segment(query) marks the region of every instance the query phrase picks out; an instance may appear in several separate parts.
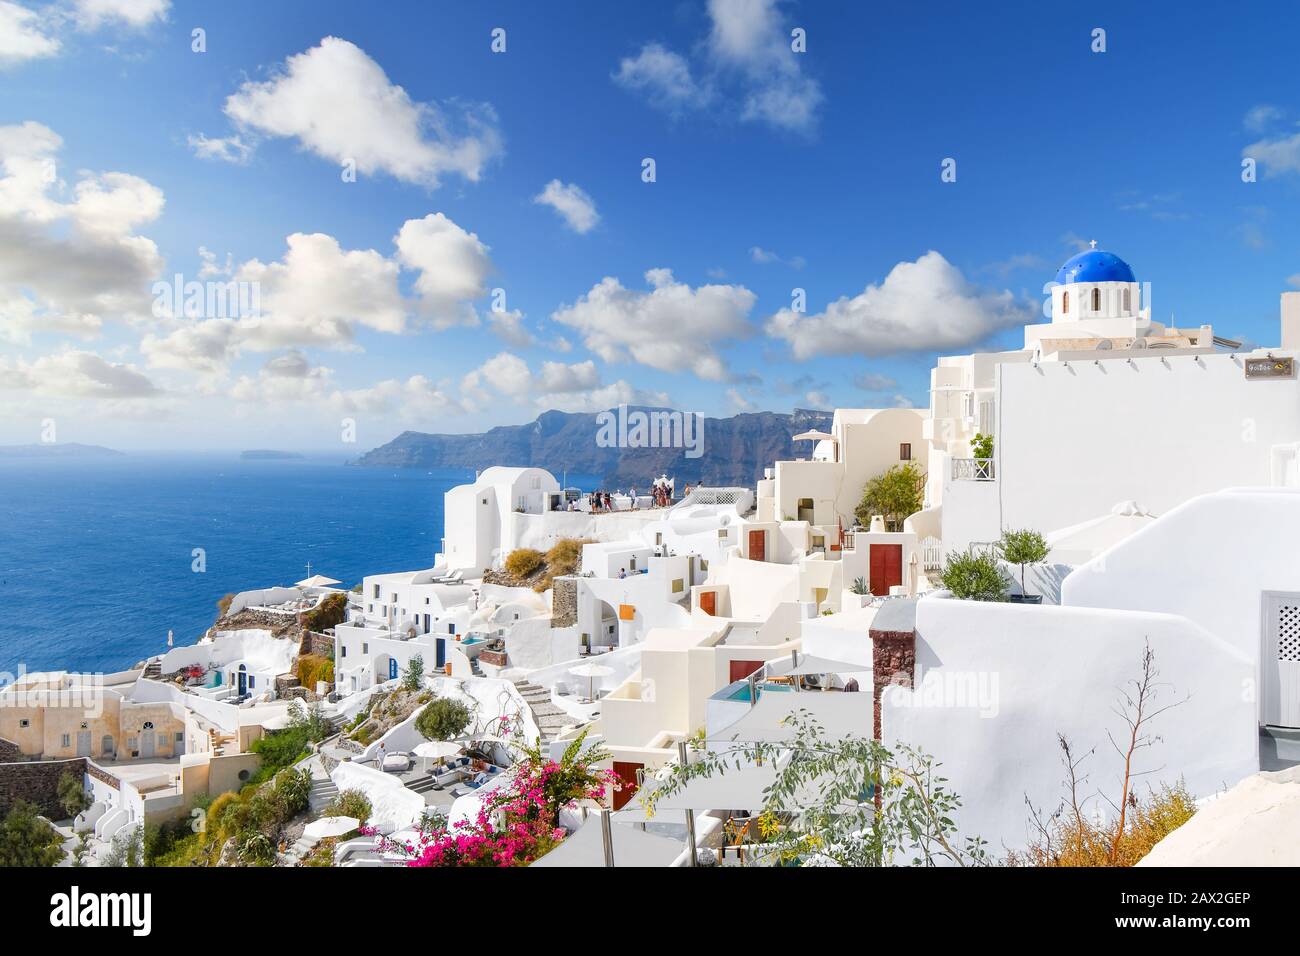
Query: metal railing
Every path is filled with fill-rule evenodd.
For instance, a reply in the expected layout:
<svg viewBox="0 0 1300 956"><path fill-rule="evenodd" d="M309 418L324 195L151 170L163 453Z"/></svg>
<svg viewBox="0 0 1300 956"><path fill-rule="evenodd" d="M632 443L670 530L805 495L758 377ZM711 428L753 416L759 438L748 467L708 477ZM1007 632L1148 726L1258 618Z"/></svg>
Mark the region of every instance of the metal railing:
<svg viewBox="0 0 1300 956"><path fill-rule="evenodd" d="M992 481L996 479L994 459L985 458L953 458L952 463L952 479L956 481Z"/></svg>
<svg viewBox="0 0 1300 956"><path fill-rule="evenodd" d="M943 557L941 543L939 539L933 536L929 536L921 540L920 545L922 569L926 572L939 571L943 565Z"/></svg>

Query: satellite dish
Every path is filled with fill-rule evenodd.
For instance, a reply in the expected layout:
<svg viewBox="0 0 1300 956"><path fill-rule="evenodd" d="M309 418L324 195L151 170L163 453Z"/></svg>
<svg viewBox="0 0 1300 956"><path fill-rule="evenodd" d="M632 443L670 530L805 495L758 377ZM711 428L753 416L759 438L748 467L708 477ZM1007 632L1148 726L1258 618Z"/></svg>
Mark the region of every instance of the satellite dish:
<svg viewBox="0 0 1300 956"><path fill-rule="evenodd" d="M1096 350L1101 351L1107 351L1113 348L1112 342L1108 339L1102 339L1096 346Z"/></svg>

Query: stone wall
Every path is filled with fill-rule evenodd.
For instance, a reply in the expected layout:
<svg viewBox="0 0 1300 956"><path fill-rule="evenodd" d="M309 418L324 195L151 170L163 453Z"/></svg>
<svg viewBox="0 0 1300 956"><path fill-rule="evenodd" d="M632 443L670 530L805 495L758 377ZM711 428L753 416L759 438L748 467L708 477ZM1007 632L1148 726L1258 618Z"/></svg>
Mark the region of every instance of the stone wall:
<svg viewBox="0 0 1300 956"><path fill-rule="evenodd" d="M334 638L330 635L308 630L304 630L299 653L303 655L315 655L330 658L334 652Z"/></svg>
<svg viewBox="0 0 1300 956"><path fill-rule="evenodd" d="M881 695L884 688L893 684L908 687L913 687L916 654L915 645L915 630L899 631L889 631L872 628L869 632L873 647L873 736L879 740L881 735Z"/></svg>
<svg viewBox="0 0 1300 956"><path fill-rule="evenodd" d="M17 761L21 759L21 752L17 744L5 738L0 738L0 763Z"/></svg>
<svg viewBox="0 0 1300 956"><path fill-rule="evenodd" d="M554 578L553 585L551 628L562 628L572 626L577 623L577 582L575 578L569 577Z"/></svg>
<svg viewBox="0 0 1300 956"><path fill-rule="evenodd" d="M30 761L0 764L0 816L6 814L13 803L19 800L26 800L36 804L42 814L53 820L66 819L66 813L59 804L57 793L58 783L64 773L69 771L81 782L86 771L87 762L84 757L66 760L46 761Z"/></svg>

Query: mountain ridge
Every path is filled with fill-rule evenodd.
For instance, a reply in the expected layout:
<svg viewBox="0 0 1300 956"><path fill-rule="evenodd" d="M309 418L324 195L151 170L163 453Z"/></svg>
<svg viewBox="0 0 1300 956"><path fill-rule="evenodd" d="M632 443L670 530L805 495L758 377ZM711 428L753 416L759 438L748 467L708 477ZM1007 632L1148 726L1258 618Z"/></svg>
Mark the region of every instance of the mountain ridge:
<svg viewBox="0 0 1300 956"><path fill-rule="evenodd" d="M833 413L797 408L790 413L744 412L725 418L703 417L703 454L691 459L684 448L630 448L602 447L596 443L602 412L583 413L548 410L529 423L496 427L474 434L444 434L409 430L348 463L364 467L456 468L481 469L494 465L545 468L558 476L563 472L594 475L613 487L644 484L663 472L677 479L678 484L752 485L774 461L811 455L811 444L802 441L797 450L791 436L812 428L829 429ZM669 409L651 406L626 406L626 412L673 412ZM607 410L617 417L619 409Z"/></svg>

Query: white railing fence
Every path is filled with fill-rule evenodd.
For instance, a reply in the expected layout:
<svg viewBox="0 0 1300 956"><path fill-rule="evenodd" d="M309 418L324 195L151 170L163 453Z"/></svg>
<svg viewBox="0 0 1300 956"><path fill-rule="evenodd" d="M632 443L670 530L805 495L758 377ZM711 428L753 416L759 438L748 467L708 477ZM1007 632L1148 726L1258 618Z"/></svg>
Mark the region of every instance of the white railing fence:
<svg viewBox="0 0 1300 956"><path fill-rule="evenodd" d="M993 459L983 458L953 458L952 462L952 480L959 480L990 481L995 480L995 464Z"/></svg>

